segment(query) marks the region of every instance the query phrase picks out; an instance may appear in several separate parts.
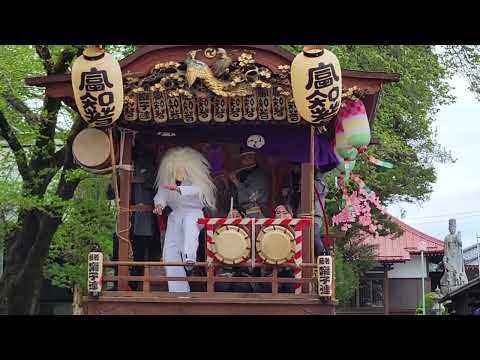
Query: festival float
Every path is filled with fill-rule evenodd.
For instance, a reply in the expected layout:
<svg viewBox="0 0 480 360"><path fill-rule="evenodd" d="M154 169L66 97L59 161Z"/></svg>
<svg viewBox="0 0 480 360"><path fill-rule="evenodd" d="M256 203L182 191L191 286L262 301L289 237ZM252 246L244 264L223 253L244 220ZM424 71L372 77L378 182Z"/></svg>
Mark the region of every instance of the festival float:
<svg viewBox="0 0 480 360"><path fill-rule="evenodd" d="M382 84L400 81L397 74L342 69L335 55L322 45L306 46L297 56L275 45L221 45L217 46L153 45L142 47L118 63L100 47L87 48L74 64L71 75L28 78L27 85L45 87L47 96L59 99L78 110L86 125L73 140L72 151L77 164L90 173L111 175L117 222L114 238L118 241L118 254L112 258L100 252L90 252L88 260L88 295L84 300L85 314L335 314L334 235L327 232L330 220L324 215L323 252L315 257L313 224L315 197L314 180L315 168L324 173L339 167L343 172L342 181L362 182L352 172L358 154L364 152L372 141L370 133ZM260 206L255 196L247 200L257 204L241 215L235 212L233 198L225 188L226 179L245 170L237 162L241 147L257 155L259 163L268 175L269 191L267 201ZM141 216L154 217L156 229L148 240L162 245L163 257L145 256L140 260L135 259L136 226ZM280 202L280 186L286 173L295 166L300 167L299 206L294 217ZM137 187L147 183L147 172L157 180L144 200L137 198ZM241 286L227 290L219 285L232 283ZM386 167L390 164L372 158L370 162ZM213 202L212 183L215 187L216 206L210 206ZM252 290L236 291L243 286ZM145 158L154 159L146 166ZM209 206L214 210L201 211Z"/></svg>

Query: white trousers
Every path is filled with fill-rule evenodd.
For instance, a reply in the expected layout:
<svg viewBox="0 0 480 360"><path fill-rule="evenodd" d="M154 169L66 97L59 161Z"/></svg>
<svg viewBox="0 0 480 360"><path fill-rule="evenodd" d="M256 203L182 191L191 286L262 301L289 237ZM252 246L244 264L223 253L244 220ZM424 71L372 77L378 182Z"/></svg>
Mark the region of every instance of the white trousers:
<svg viewBox="0 0 480 360"><path fill-rule="evenodd" d="M198 218L203 218L203 212L199 209L191 209L183 210L174 210L168 217L167 226L163 251L163 261L168 262L180 262L189 259L196 261L196 256L198 245L198 238L201 226L197 224ZM190 288L187 281L168 281L168 286L169 292L190 292ZM165 266L166 276L179 277L187 276L184 267L180 266Z"/></svg>

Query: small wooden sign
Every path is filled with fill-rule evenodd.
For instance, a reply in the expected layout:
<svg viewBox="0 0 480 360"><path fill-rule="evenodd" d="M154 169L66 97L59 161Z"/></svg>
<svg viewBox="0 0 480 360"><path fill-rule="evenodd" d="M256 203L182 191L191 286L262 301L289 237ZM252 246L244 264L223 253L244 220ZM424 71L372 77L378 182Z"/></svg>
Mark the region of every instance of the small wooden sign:
<svg viewBox="0 0 480 360"><path fill-rule="evenodd" d="M286 104L286 100L284 96L280 95L278 90L275 88L273 89L272 90L272 116L274 120L285 120L287 117Z"/></svg>
<svg viewBox="0 0 480 360"><path fill-rule="evenodd" d="M262 121L268 121L272 119L271 96L271 89L267 88L257 88L256 92L257 96L258 110L258 119Z"/></svg>
<svg viewBox="0 0 480 360"><path fill-rule="evenodd" d="M181 104L181 100L179 96L167 96L167 104L168 118L171 120L178 120L182 118Z"/></svg>
<svg viewBox="0 0 480 360"><path fill-rule="evenodd" d="M197 103L198 119L201 122L207 122L211 121L213 117L212 112L211 96L203 96L201 97L197 97L196 99Z"/></svg>
<svg viewBox="0 0 480 360"><path fill-rule="evenodd" d="M257 118L257 100L256 95L249 95L251 96L246 96L243 98L244 110L244 118L247 120L256 120Z"/></svg>
<svg viewBox="0 0 480 360"><path fill-rule="evenodd" d="M289 123L299 123L300 121L300 117L293 101L287 101L287 118Z"/></svg>
<svg viewBox="0 0 480 360"><path fill-rule="evenodd" d="M318 292L320 297L332 297L332 269L333 271L332 256L319 256L317 259L317 266L318 288Z"/></svg>
<svg viewBox="0 0 480 360"><path fill-rule="evenodd" d="M242 108L243 110L243 99L240 97L232 97L228 98L228 116L229 120L235 121L239 121L242 119L243 113Z"/></svg>
<svg viewBox="0 0 480 360"><path fill-rule="evenodd" d="M102 288L103 264L103 254L100 252L90 252L88 256L88 281L87 286L89 294L96 296L101 292Z"/></svg>
<svg viewBox="0 0 480 360"><path fill-rule="evenodd" d="M213 115L214 121L219 122L223 122L227 121L228 117L227 110L227 100L229 100L225 97L218 96L214 96L213 99Z"/></svg>
<svg viewBox="0 0 480 360"><path fill-rule="evenodd" d="M153 117L155 122L160 123L166 122L168 119L167 106L165 96L166 96L165 92L156 91L152 91L152 99Z"/></svg>
<svg viewBox="0 0 480 360"><path fill-rule="evenodd" d="M133 102L129 102L124 105L124 119L127 121L133 121L137 120L138 116L137 105L137 98L135 95L132 100L133 100Z"/></svg>
<svg viewBox="0 0 480 360"><path fill-rule="evenodd" d="M150 92L141 92L137 94L138 107L138 111L139 111L138 117L140 121L144 121L146 122L152 120L151 94Z"/></svg>
<svg viewBox="0 0 480 360"><path fill-rule="evenodd" d="M181 99L182 107L183 119L185 123L195 123L197 119L196 108L196 106L195 101L193 97L188 97L182 94Z"/></svg>

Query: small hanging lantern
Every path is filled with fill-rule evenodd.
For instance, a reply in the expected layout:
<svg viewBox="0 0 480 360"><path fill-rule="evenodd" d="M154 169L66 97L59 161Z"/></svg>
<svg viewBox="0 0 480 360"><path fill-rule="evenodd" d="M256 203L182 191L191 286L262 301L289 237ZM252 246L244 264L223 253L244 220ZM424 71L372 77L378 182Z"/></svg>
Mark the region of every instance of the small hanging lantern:
<svg viewBox="0 0 480 360"><path fill-rule="evenodd" d="M106 53L101 47L85 48L82 56L78 57L73 64L71 77L75 100L78 109L83 119L93 127L105 127L109 126L117 120L122 113L124 100L123 83L121 69L119 63L113 58L111 54Z"/></svg>
<svg viewBox="0 0 480 360"><path fill-rule="evenodd" d="M342 93L342 80L340 64L336 56L321 45L309 45L304 47L303 52L298 54L294 59L291 66L291 77L292 91L295 104L299 114L307 121L313 124L325 125L336 115L340 108Z"/></svg>
<svg viewBox="0 0 480 360"><path fill-rule="evenodd" d="M337 121L341 122L346 138L348 144L358 149L360 153L364 151L369 144L371 139L370 127L365 107L361 100L346 100L340 110L337 117Z"/></svg>
<svg viewBox="0 0 480 360"><path fill-rule="evenodd" d="M336 119L335 134L335 144L334 149L338 159L341 163L344 159L347 160L354 160L358 154L358 150L352 146L348 140L348 137L343 124L344 119L340 115L341 111Z"/></svg>
<svg viewBox="0 0 480 360"><path fill-rule="evenodd" d="M357 149L352 146L348 141L348 138L346 132L342 130L341 126L337 126L335 137L335 151L342 159L353 160L357 157L358 153ZM341 119L336 118L340 125L341 123Z"/></svg>

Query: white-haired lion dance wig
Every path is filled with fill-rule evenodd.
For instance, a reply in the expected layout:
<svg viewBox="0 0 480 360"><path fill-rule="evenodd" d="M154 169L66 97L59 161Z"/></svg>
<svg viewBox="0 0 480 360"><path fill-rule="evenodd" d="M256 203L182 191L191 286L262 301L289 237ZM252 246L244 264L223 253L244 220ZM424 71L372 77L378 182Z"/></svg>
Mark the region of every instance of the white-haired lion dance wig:
<svg viewBox="0 0 480 360"><path fill-rule="evenodd" d="M160 164L156 180L157 193L154 199L155 206L163 209L168 205L172 210L168 218L163 254L163 262L175 262L184 261L188 263L195 263L198 244L198 239L201 227L197 223L198 218L203 217L203 207L215 209L215 186L210 175L210 164L202 154L192 148L184 147L175 147L167 151ZM189 292L190 288L187 281L168 281L169 292ZM185 269L179 266L165 266L166 276L175 277L186 277ZM175 186L178 181L181 185Z"/></svg>
<svg viewBox="0 0 480 360"><path fill-rule="evenodd" d="M175 147L168 150L163 157L158 170L155 185L157 189L161 185L166 185L175 184L176 178L176 169L182 167L185 171L185 180L192 184L200 188L199 196L204 206L212 209L216 208L215 197L216 188L210 175L210 165L207 159L201 153L190 147Z"/></svg>

